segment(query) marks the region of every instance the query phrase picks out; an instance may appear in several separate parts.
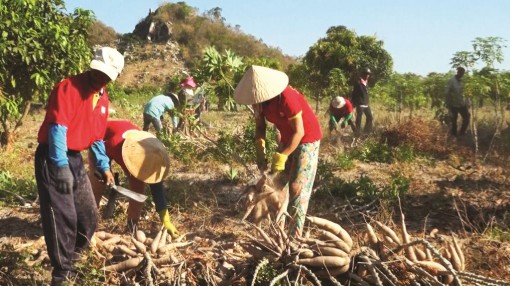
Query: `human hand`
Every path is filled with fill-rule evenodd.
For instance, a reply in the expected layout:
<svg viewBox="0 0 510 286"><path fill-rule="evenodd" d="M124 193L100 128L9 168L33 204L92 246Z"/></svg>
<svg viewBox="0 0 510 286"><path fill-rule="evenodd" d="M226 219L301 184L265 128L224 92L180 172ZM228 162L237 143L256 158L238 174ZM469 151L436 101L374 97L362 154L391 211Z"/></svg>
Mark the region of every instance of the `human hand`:
<svg viewBox="0 0 510 286"><path fill-rule="evenodd" d="M116 184L115 181L114 177L111 171L110 170L106 170L102 172L101 173L98 169L94 172L94 176L101 182L108 186L113 186Z"/></svg>
<svg viewBox="0 0 510 286"><path fill-rule="evenodd" d="M56 179L57 191L58 191L62 194L69 194L72 192L73 188L74 178L69 167L70 166L65 166L61 167L58 167L57 171L56 172Z"/></svg>
<svg viewBox="0 0 510 286"><path fill-rule="evenodd" d="M180 234L178 230L177 230L175 226L171 221L171 218L167 208L164 209L159 211L158 213L160 216L161 221L166 229L172 237L174 239L178 238Z"/></svg>
<svg viewBox="0 0 510 286"><path fill-rule="evenodd" d="M116 185L115 180L113 174L110 170L105 170L103 173L104 183L108 186L114 186Z"/></svg>
<svg viewBox="0 0 510 286"><path fill-rule="evenodd" d="M288 156L284 154L276 152L273 156L271 170L273 173L280 172L285 170L285 164L288 158Z"/></svg>

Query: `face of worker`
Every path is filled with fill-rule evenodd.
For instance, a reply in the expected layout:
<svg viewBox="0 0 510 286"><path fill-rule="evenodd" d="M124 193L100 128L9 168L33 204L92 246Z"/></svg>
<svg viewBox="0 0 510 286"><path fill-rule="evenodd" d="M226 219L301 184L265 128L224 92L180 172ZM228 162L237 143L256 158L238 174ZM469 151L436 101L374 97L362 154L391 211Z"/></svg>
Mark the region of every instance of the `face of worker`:
<svg viewBox="0 0 510 286"><path fill-rule="evenodd" d="M465 72L465 70L463 69L458 69L457 72L457 76L458 78L462 78L464 76Z"/></svg>
<svg viewBox="0 0 510 286"><path fill-rule="evenodd" d="M106 74L100 71L93 69L91 69L90 78L90 84L93 89L97 91L99 90L108 84L111 80Z"/></svg>
<svg viewBox="0 0 510 286"><path fill-rule="evenodd" d="M183 90L185 94L189 96L193 96L194 94L194 93L193 89L188 87L184 87Z"/></svg>
<svg viewBox="0 0 510 286"><path fill-rule="evenodd" d="M367 80L369 79L370 75L369 73L362 73L361 76L362 79Z"/></svg>

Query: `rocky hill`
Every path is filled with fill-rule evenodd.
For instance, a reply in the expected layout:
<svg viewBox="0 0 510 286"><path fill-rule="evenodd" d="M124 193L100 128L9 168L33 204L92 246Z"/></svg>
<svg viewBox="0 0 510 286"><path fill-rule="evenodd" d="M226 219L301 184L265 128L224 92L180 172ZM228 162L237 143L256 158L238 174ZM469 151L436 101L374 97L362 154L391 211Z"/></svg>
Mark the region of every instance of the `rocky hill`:
<svg viewBox="0 0 510 286"><path fill-rule="evenodd" d="M119 49L126 54L126 66L118 82L122 87L135 87L165 85L173 75L193 69L199 64L204 49L209 46L213 46L220 52L229 50L245 59L254 58L265 58L279 62L283 70L290 64L295 63L297 59L284 55L278 48L270 47L255 37L242 32L236 27L232 27L224 22L223 18L210 11L200 15L196 9L189 6L184 2L162 4L158 9L149 12L134 28L132 33L121 35L114 39ZM104 39L104 34L109 31L103 27L99 30L96 25L96 31L89 32L91 38ZM94 44L102 44L98 42Z"/></svg>
<svg viewBox="0 0 510 286"><path fill-rule="evenodd" d="M126 64L122 73L116 82L123 87L132 88L146 86L164 86L170 79L174 75L186 70L183 60L179 56L180 52L178 43L170 41L165 43L148 43L141 45L131 45L124 50Z"/></svg>

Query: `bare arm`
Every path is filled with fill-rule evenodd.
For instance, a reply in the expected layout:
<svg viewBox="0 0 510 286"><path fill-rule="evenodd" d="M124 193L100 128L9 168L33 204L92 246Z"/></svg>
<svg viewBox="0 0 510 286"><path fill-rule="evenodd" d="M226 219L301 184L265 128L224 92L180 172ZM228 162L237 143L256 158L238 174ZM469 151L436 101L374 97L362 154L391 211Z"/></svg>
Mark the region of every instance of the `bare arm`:
<svg viewBox="0 0 510 286"><path fill-rule="evenodd" d="M265 141L266 135L266 124L264 116L260 115L256 115L255 117L256 121L256 125L255 140L260 139L264 139Z"/></svg>
<svg viewBox="0 0 510 286"><path fill-rule="evenodd" d="M295 150L301 141L304 135L304 129L302 115L300 112L299 114L289 120L290 125L293 132L292 133L289 144L282 149L281 153L287 155L290 155Z"/></svg>

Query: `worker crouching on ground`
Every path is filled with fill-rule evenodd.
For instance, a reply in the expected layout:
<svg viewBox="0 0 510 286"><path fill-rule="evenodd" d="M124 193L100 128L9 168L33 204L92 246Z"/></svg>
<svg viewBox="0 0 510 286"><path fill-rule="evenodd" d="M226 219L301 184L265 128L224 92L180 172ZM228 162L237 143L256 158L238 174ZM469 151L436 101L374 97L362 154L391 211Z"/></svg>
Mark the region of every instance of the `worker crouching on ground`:
<svg viewBox="0 0 510 286"><path fill-rule="evenodd" d="M328 111L330 115L329 128L330 133L338 129L339 125L342 129L349 125L355 135L357 132L356 126L352 120L353 116L353 107L351 102L343 97L337 96L332 99Z"/></svg>
<svg viewBox="0 0 510 286"><path fill-rule="evenodd" d="M149 184L154 203L157 211L164 226L175 239L180 234L172 223L167 207L167 203L162 182L167 176L169 172L170 159L165 147L155 136L148 132L139 130L137 126L126 120L108 120L104 140L108 158L120 165L128 179L130 189L136 193L145 194L145 184ZM128 229L131 231L135 230L143 209L144 203L130 199L129 203L127 216L128 222ZM91 180L97 205L98 205L105 190L105 186L97 179L92 179L95 169L94 158L89 158L91 161L89 173Z"/></svg>

